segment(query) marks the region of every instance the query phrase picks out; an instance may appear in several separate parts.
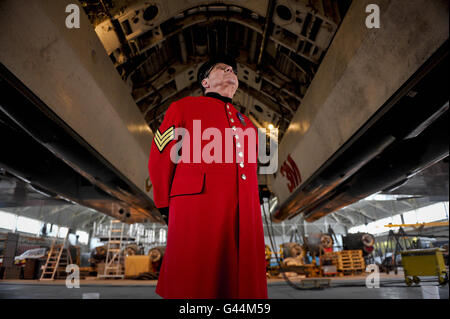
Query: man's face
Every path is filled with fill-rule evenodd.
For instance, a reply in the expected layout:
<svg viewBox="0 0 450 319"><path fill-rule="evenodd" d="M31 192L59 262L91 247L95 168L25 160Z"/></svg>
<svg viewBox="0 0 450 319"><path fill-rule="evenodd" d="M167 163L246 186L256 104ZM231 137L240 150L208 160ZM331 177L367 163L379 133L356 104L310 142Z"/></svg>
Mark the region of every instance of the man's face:
<svg viewBox="0 0 450 319"><path fill-rule="evenodd" d="M237 71L230 66L226 64L222 63L217 63L219 64L214 65L211 70L207 78L203 79L202 84L206 89L208 91L214 92L219 91L225 88L231 88L233 92L233 96L236 91L238 87L238 80L237 75L233 72Z"/></svg>

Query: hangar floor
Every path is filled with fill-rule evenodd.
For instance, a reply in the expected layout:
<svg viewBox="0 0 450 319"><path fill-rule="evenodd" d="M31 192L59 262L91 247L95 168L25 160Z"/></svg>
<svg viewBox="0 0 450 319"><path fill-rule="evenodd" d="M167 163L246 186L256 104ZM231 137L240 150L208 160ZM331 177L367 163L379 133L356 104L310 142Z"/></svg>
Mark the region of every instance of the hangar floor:
<svg viewBox="0 0 450 319"><path fill-rule="evenodd" d="M449 299L449 285L439 287L436 282L424 281L418 286L407 287L400 272L398 275L380 274L380 288L368 289L365 285L365 276L356 276L336 278L332 278L330 287L318 290L297 290L292 288L282 279L268 279L268 291L269 299ZM41 282L37 280L0 280L0 299L76 299L80 298L89 299L162 299L155 292L156 280L147 281L127 280L80 280L80 289L69 289L65 287L65 280L57 280L53 282ZM299 282L292 278L293 282Z"/></svg>

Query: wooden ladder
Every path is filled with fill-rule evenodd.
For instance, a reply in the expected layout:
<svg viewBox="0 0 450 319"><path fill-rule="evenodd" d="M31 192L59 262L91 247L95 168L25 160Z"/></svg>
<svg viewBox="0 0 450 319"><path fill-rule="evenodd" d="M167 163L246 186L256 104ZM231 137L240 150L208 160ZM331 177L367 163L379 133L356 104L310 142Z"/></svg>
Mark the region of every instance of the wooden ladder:
<svg viewBox="0 0 450 319"><path fill-rule="evenodd" d="M62 244L57 243L57 238L54 239L44 267L41 275L40 280L54 280L57 272L61 269L65 271L65 269L68 264L72 264L72 260L70 252L68 246L66 248L66 244L69 234L69 230L64 239Z"/></svg>
<svg viewBox="0 0 450 319"><path fill-rule="evenodd" d="M124 278L124 273L123 266L124 268L123 240L124 224L119 220L111 220L109 235L109 239L107 249L106 261L105 263L104 274L97 277L106 278ZM117 225L120 227L115 227Z"/></svg>

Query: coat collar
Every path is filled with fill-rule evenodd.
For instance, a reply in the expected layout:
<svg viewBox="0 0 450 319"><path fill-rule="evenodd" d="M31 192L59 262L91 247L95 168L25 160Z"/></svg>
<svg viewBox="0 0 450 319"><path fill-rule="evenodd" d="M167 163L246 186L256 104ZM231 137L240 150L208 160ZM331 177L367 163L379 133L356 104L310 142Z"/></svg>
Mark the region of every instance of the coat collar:
<svg viewBox="0 0 450 319"><path fill-rule="evenodd" d="M231 98L225 97L215 92L209 92L204 96L209 97L210 97L218 99L226 103L232 103L232 99Z"/></svg>

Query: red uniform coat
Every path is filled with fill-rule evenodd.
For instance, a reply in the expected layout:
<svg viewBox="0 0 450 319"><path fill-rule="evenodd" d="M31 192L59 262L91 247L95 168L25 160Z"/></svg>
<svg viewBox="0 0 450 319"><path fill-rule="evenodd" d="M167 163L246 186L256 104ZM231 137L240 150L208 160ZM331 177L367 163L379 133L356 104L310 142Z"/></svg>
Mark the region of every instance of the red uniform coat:
<svg viewBox="0 0 450 319"><path fill-rule="evenodd" d="M158 208L169 207L169 218L167 244L159 276L156 292L164 298L246 298L252 299L267 298L267 291L264 238L258 188L257 165L254 161L250 163L247 154L257 150L257 131L248 118L239 114L232 104L210 97L187 97L171 104L152 143L149 162L149 172L153 187L154 202ZM221 133L222 144L221 149L209 150L208 154L215 154L215 150L222 151L222 163L213 162L207 163L199 156L206 146L213 140L212 136L203 137L199 151L199 144L201 135L194 131L194 120L201 120L201 131L213 127ZM186 128L190 138L184 138L180 154L190 153L190 163L179 162L174 164L170 156L172 146L180 144L174 135L174 130L181 127ZM226 130L233 127L238 131L231 131L232 163L225 163ZM238 128L254 130L256 139L253 140L240 132Z"/></svg>

